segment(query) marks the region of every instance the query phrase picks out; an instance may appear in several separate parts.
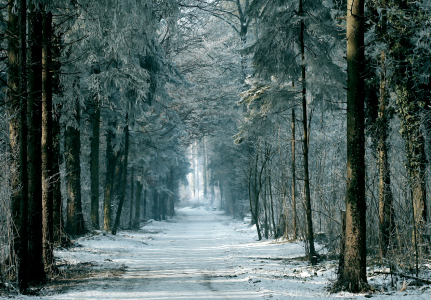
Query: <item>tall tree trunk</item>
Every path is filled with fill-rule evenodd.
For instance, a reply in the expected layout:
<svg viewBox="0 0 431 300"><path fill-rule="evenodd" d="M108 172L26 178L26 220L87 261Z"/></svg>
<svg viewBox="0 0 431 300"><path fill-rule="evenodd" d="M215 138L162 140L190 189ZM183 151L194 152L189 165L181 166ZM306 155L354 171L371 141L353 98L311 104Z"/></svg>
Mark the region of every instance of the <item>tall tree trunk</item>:
<svg viewBox="0 0 431 300"><path fill-rule="evenodd" d="M130 204L129 215L129 228L132 229L133 217L133 208L134 184L134 169L132 165L131 172L131 182L130 180L131 188Z"/></svg>
<svg viewBox="0 0 431 300"><path fill-rule="evenodd" d="M388 113L386 109L387 102L386 71L385 52L381 52L381 63L379 109L377 122L379 139L378 145L379 165L379 230L380 254L382 258L386 257L391 235L393 234L394 228L394 215L393 198L391 190L390 173L388 158L388 142L387 142L389 122L388 117Z"/></svg>
<svg viewBox="0 0 431 300"><path fill-rule="evenodd" d="M210 180L211 198L211 206L212 206L215 199L215 191L213 179ZM212 169L211 171L211 175L213 173Z"/></svg>
<svg viewBox="0 0 431 300"><path fill-rule="evenodd" d="M223 204L223 185L221 181L222 180L219 180L219 184L220 198L220 208L222 211L224 207Z"/></svg>
<svg viewBox="0 0 431 300"><path fill-rule="evenodd" d="M199 159L198 161L199 155L199 148L196 138L195 141L195 146L196 150L195 154L195 167L196 165L195 171L195 175L196 191L198 203L197 202L198 207L200 204L199 191L200 193L199 175Z"/></svg>
<svg viewBox="0 0 431 300"><path fill-rule="evenodd" d="M305 48L304 37L305 25L303 20L301 18L300 29L300 44L302 67L301 66L302 72L301 80L302 86L302 112L303 132L303 152L304 174L305 203L306 217L307 227L308 257L311 262L314 263L313 257L315 256L314 237L312 218L311 202L309 176L309 158L308 149L309 145L308 134L307 108L306 95L306 77L305 54ZM302 15L304 14L302 4L302 0L300 0L299 5L299 14Z"/></svg>
<svg viewBox="0 0 431 300"><path fill-rule="evenodd" d="M207 194L207 162L206 145L206 140L204 136L203 141L203 161L203 177L204 193L204 197L206 200Z"/></svg>
<svg viewBox="0 0 431 300"><path fill-rule="evenodd" d="M347 7L347 73L348 79L347 86L347 180L346 203L346 224L345 241L344 266L340 266L341 270L338 283L343 288L355 292L361 291L367 283L366 270L366 210L365 187L365 164L364 160L365 150L364 117L364 97L363 93L364 81L363 75L364 65L364 0L348 0Z"/></svg>
<svg viewBox="0 0 431 300"><path fill-rule="evenodd" d="M147 190L148 192L147 187L144 191L143 201L142 199L144 209L143 210L143 216L144 220L146 219L147 215Z"/></svg>
<svg viewBox="0 0 431 300"><path fill-rule="evenodd" d="M51 70L52 66L51 50L52 34L52 16L51 12L43 12L42 67L42 152L42 195L43 237L43 255L45 271L51 274L54 270L53 239L53 191L51 185L53 173L52 164L53 156L52 119L52 74Z"/></svg>
<svg viewBox="0 0 431 300"><path fill-rule="evenodd" d="M58 109L53 120L53 128L52 132L53 140L52 163L53 177L52 181L53 205L53 238L55 243L59 243L62 245L64 244L66 235L64 234L63 211L62 198L61 191L60 168L62 161L62 156L60 148L61 136L60 117L60 113Z"/></svg>
<svg viewBox="0 0 431 300"><path fill-rule="evenodd" d="M416 67L412 60L412 54L416 46L414 45L411 37L416 34L416 26L407 25L406 20L413 23L418 22L419 18L417 14L419 7L417 3L403 0L397 0L393 2L404 14L400 16L392 14L391 19L392 30L394 31L394 35L389 36L389 46L388 54L393 60L397 62L395 71L393 77L396 84L396 95L401 127L400 131L405 142L407 158L406 166L409 176L409 183L412 189L413 197L413 210L416 227L414 231L425 225L428 219L427 212L426 181L425 177L426 173L427 160L425 152L424 137L422 130L423 123L422 112L426 103L426 100L418 84L418 77ZM417 238L426 238L425 244L429 243L429 237L422 236Z"/></svg>
<svg viewBox="0 0 431 300"><path fill-rule="evenodd" d="M10 159L11 185L12 190L11 201L11 207L12 219L14 223L12 227L12 235L10 255L12 257L19 253L19 234L20 220L19 216L20 212L20 178L19 165L20 145L19 141L20 125L20 98L19 94L20 74L19 49L19 19L16 13L17 8L13 1L8 4L8 24L7 32L8 42L8 70L7 79L8 88L7 93L8 109L10 117L9 126Z"/></svg>
<svg viewBox="0 0 431 300"><path fill-rule="evenodd" d="M192 159L192 164L193 174L191 178L191 190L193 194L193 196L191 197L195 198L196 196L196 168L197 170L196 162L195 157L196 159L196 153L195 144L194 141L191 145Z"/></svg>
<svg viewBox="0 0 431 300"><path fill-rule="evenodd" d="M69 241L67 236L64 232L63 214L61 189L60 170L60 166L63 161L63 157L60 149L61 135L60 119L61 113L61 105L58 105L55 110L53 107L53 120L52 131L53 143L52 156L52 167L54 176L52 180L53 198L53 232L54 242L63 245L67 245ZM59 95L61 91L60 84L60 74L61 64L59 59L61 55L61 47L60 45L61 37L55 36L51 46L52 56L53 86L53 92Z"/></svg>
<svg viewBox="0 0 431 300"><path fill-rule="evenodd" d="M283 236L288 239L288 218L289 212L287 208L286 197L286 193L285 189L286 185L285 180L285 171L283 163L281 145L281 126L278 131L278 141L279 157L281 177L281 196L280 194L281 199L280 203L282 206L282 210L279 219L279 223L278 227L276 231L276 237L278 238Z"/></svg>
<svg viewBox="0 0 431 300"><path fill-rule="evenodd" d="M268 184L269 188L270 202L271 213L271 217L273 229L273 232L275 235L276 231L276 227L274 213L274 204L272 192L272 189L271 184L272 186L271 179L271 171L269 170Z"/></svg>
<svg viewBox="0 0 431 300"><path fill-rule="evenodd" d="M174 201L176 193L174 186L174 167L172 166L171 165L168 180L168 188L172 193L172 194L168 196L167 211L168 216L173 217L174 215Z"/></svg>
<svg viewBox="0 0 431 300"><path fill-rule="evenodd" d="M297 239L297 224L296 203L296 163L295 134L295 111L296 110L292 109L292 215L293 213L292 220L293 224L292 225L292 230L293 232L292 239L295 240Z"/></svg>
<svg viewBox="0 0 431 300"><path fill-rule="evenodd" d="M156 189L154 189L153 194L153 210L152 208L153 215L153 219L157 221L160 221L159 203L159 194Z"/></svg>
<svg viewBox="0 0 431 300"><path fill-rule="evenodd" d="M115 166L115 157L112 145L112 141L115 137L114 129L116 124L116 121L109 121L108 125L106 141L107 145L106 146L106 171L104 193L104 231L109 232L111 229L111 216L112 210L111 210L113 191L114 180Z"/></svg>
<svg viewBox="0 0 431 300"><path fill-rule="evenodd" d="M118 200L121 194L122 178L124 162L124 149L121 149L115 153L115 168L113 186L113 199Z"/></svg>
<svg viewBox="0 0 431 300"><path fill-rule="evenodd" d="M18 272L18 285L21 293L26 293L28 286L28 244L24 241L28 240L28 183L27 148L27 137L28 133L27 122L27 49L26 41L27 23L27 4L26 0L20 0L19 29L19 33L20 47L19 51L20 73L19 92L21 96L20 101L19 135L19 178L22 185L20 192L20 211L19 234L21 243L19 243L19 251L17 256Z"/></svg>
<svg viewBox="0 0 431 300"><path fill-rule="evenodd" d="M137 187L135 203L135 215L132 228L134 229L138 229L140 228L140 224L141 214L140 215L141 209L141 199L143 187L143 184L138 180L136 181ZM145 213L144 216L145 218Z"/></svg>
<svg viewBox="0 0 431 300"><path fill-rule="evenodd" d="M94 106L94 112L92 133L91 146L90 162L91 178L91 219L92 227L98 230L100 229L99 220L99 162L100 128L100 107L98 98L95 95Z"/></svg>
<svg viewBox="0 0 431 300"><path fill-rule="evenodd" d="M120 224L120 221L122 209L125 198L127 179L127 169L128 161L129 141L128 114L126 114L126 123L124 128L125 134L124 158L122 177L122 181L120 199L116 216L115 222L111 232L114 235L116 235L117 229Z"/></svg>
<svg viewBox="0 0 431 300"><path fill-rule="evenodd" d="M76 112L75 119L77 128L70 126L66 128L65 149L67 191L67 217L65 229L67 233L75 236L85 234L86 230L82 211L81 188L81 179L80 156L81 147L79 126L80 124L80 110L78 100L76 100Z"/></svg>
<svg viewBox="0 0 431 300"><path fill-rule="evenodd" d="M28 115L29 133L28 156L28 165L29 221L29 235L28 239L29 253L29 269L32 270L29 274L29 282L40 282L44 280L45 276L43 260L42 241L42 183L41 146L41 135L42 113L41 106L42 102L42 80L41 76L42 72L42 12L33 4L30 5L29 26L29 43L30 45L28 87L29 92L28 99Z"/></svg>

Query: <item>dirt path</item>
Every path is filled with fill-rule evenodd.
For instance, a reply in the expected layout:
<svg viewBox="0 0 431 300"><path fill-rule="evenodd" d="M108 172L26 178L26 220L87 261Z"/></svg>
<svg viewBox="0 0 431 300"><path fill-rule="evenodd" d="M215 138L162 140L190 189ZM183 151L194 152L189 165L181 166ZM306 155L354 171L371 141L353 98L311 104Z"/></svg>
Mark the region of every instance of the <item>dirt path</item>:
<svg viewBox="0 0 431 300"><path fill-rule="evenodd" d="M67 272L53 284L45 286L37 297L21 296L19 300L48 299L100 300L177 299L265 299L269 300L300 299L367 299L365 294L357 295L342 293L331 295L325 291L329 280L334 280L337 261L325 261L313 267L301 259L304 252L302 244L271 240L265 241L256 241L255 229L249 227L243 222L224 216L220 213L202 209L185 208L178 210L178 216L171 221L153 222L136 231L120 231L116 236L99 234L80 238L76 247L55 252L59 262L63 262ZM375 299L429 299L429 291L427 287L419 289L409 289L403 292L388 291L367 295ZM379 290L383 287L377 285L378 281L383 282L384 278L370 277L369 281Z"/></svg>
<svg viewBox="0 0 431 300"><path fill-rule="evenodd" d="M226 217L214 212L203 209L183 209L178 211L178 217L171 222L155 222L144 227L143 230L131 232L121 232L116 236L98 236L79 240L84 247L73 249L71 258L69 251L59 252L60 257L71 262L75 260L90 261L100 272L95 272L94 277L86 280L73 280L63 294L47 296L51 299L262 299L262 294L255 291L255 287L246 279L239 279L237 273L238 263L237 256L238 252L237 245L251 241L247 234L242 242ZM116 266L123 270L114 275Z"/></svg>

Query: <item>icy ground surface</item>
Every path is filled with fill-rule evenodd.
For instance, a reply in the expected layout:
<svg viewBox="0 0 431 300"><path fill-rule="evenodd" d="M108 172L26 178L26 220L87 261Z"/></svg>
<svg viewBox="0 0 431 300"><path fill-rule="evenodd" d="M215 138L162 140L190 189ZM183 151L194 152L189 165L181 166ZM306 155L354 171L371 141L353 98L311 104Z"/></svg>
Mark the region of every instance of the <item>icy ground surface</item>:
<svg viewBox="0 0 431 300"><path fill-rule="evenodd" d="M431 299L430 289L408 288L403 292L382 292L369 295L357 295L342 293L330 295L325 289L329 280L335 277L335 262L324 262L313 268L301 260L304 250L301 243L290 243L278 241L256 241L255 229L249 227L243 222L226 217L221 212L207 210L203 208L184 208L177 211L177 217L167 222L151 222L138 231L120 231L117 236L107 235L93 235L80 238L77 242L80 246L56 252L56 256L60 261L69 265L85 266L88 273L84 279L78 277L68 279L61 289L49 285L41 292L45 296L31 297L20 296L19 299L92 299L96 300L133 299L318 299L365 299L370 297L374 299Z"/></svg>

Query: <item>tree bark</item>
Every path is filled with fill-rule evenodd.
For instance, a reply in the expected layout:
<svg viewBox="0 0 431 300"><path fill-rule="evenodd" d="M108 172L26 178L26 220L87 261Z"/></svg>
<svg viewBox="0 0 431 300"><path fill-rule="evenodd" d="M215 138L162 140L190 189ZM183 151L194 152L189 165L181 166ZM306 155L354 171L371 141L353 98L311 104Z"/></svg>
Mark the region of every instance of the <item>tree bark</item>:
<svg viewBox="0 0 431 300"><path fill-rule="evenodd" d="M19 248L20 240L19 236L20 218L20 203L21 199L20 194L20 174L19 169L20 147L20 98L19 94L20 78L19 45L19 19L16 13L17 8L12 1L8 6L8 21L7 25L8 51L8 69L7 80L8 88L7 93L8 109L10 118L9 125L10 163L10 177L12 191L11 200L11 209L12 219L14 223L12 227L12 236L10 248L11 254L11 258L19 254Z"/></svg>
<svg viewBox="0 0 431 300"><path fill-rule="evenodd" d="M144 192L143 201L142 199L144 208L143 211L143 217L145 221L147 214L147 189L145 189Z"/></svg>
<svg viewBox="0 0 431 300"><path fill-rule="evenodd" d="M411 187L413 195L413 210L416 227L420 228L424 226L428 220L427 211L426 182L426 172L427 160L425 152L425 147L424 134L421 128L423 124L422 114L425 104L425 99L417 96L423 92L419 90L416 72L411 60L411 54L415 47L412 43L411 36L415 34L413 26L406 26L405 19L414 20L417 16L418 7L416 3L404 1L395 1L395 3L402 11L406 13L406 17L393 18L391 21L393 29L396 35L387 43L391 46L387 54L397 62L396 69L394 73L394 80L396 84L396 95L401 127L400 131L405 142L405 146L407 155L407 167L409 178L409 183Z"/></svg>
<svg viewBox="0 0 431 300"><path fill-rule="evenodd" d="M106 141L107 145L106 146L106 171L104 193L104 231L109 232L111 229L111 216L112 210L111 210L113 191L114 180L115 166L115 157L112 145L112 141L115 137L114 129L116 122L111 120L108 125Z"/></svg>
<svg viewBox="0 0 431 300"><path fill-rule="evenodd" d="M130 204L129 215L129 228L132 229L133 217L133 205L134 187L134 169L132 165L131 172L131 182L130 180L131 188Z"/></svg>
<svg viewBox="0 0 431 300"><path fill-rule="evenodd" d="M27 125L27 49L26 41L27 23L27 4L26 0L20 0L19 33L20 47L19 51L20 73L19 92L21 96L20 100L19 137L19 178L22 185L20 192L20 213L19 231L20 241L28 241L28 192L27 143L28 128ZM19 251L17 256L18 285L21 293L26 293L28 286L28 244L25 242L19 242Z"/></svg>
<svg viewBox="0 0 431 300"><path fill-rule="evenodd" d="M364 60L364 0L348 0L347 7L347 74L348 78L347 97L347 182L346 205L346 228L344 262L344 267L338 279L338 284L343 288L357 293L367 286L366 268L366 210L365 187L365 164L364 160L365 150L364 117L364 98L363 91L364 83L363 72L364 68L363 64Z"/></svg>
<svg viewBox="0 0 431 300"><path fill-rule="evenodd" d="M157 221L160 221L159 204L159 194L155 188L154 187L153 194L153 205L152 209L153 219Z"/></svg>
<svg viewBox="0 0 431 300"><path fill-rule="evenodd" d="M377 122L378 130L378 140L379 184L379 237L380 255L385 259L391 236L393 233L395 224L394 221L394 215L393 198L391 190L390 172L390 168L388 160L388 140L387 142L389 124L388 115L386 108L388 100L387 99L386 74L385 56L385 52L381 52L381 63L379 109Z"/></svg>
<svg viewBox="0 0 431 300"><path fill-rule="evenodd" d="M53 123L52 128L53 146L52 167L54 176L52 180L53 198L53 230L54 242L63 245L67 245L69 241L67 236L64 232L63 211L61 189L60 166L63 161L60 144L62 136L61 131L60 123L61 109L61 105L58 105L55 110L53 107ZM51 46L52 55L53 85L53 92L57 94L61 93L60 82L60 72L61 64L59 59L61 55L60 37L55 36Z"/></svg>
<svg viewBox="0 0 431 300"><path fill-rule="evenodd" d="M300 27L300 47L301 51L302 71L301 81L302 85L302 102L303 141L303 152L304 174L305 203L306 216L307 228L307 233L308 251L307 255L310 261L314 263L315 250L314 243L314 236L312 219L311 202L309 176L309 160L308 147L309 143L308 138L307 105L306 98L306 77L305 54L305 48L304 37L305 25L303 20L301 20ZM302 4L302 0L300 0L299 5L299 14L302 15L304 14Z"/></svg>
<svg viewBox="0 0 431 300"><path fill-rule="evenodd" d="M51 12L44 12L43 15L42 64L42 149L42 214L43 220L42 224L43 230L43 256L45 271L51 274L54 270L53 237L53 192L51 185L53 175L52 162L53 155L52 154L53 146L52 129L52 74L51 70L52 64L51 52L52 22L52 16Z"/></svg>
<svg viewBox="0 0 431 300"><path fill-rule="evenodd" d="M100 229L99 220L99 165L100 131L100 108L98 100L95 95L94 107L93 126L92 130L91 149L90 159L91 181L91 217L92 227L98 230Z"/></svg>
<svg viewBox="0 0 431 300"><path fill-rule="evenodd" d="M85 225L82 211L81 190L81 179L80 156L80 150L81 150L79 126L80 122L80 111L78 100L76 100L76 112L75 119L77 128L70 126L66 128L65 151L66 168L67 176L66 174L67 188L67 217L65 229L67 233L73 236L81 235L86 233Z"/></svg>
<svg viewBox="0 0 431 300"><path fill-rule="evenodd" d="M223 204L223 185L221 181L222 180L219 180L219 184L220 198L220 208L222 211L224 207Z"/></svg>
<svg viewBox="0 0 431 300"><path fill-rule="evenodd" d="M126 115L126 123L124 128L125 134L124 160L123 166L121 190L120 199L116 216L115 222L111 232L114 235L116 235L117 229L120 224L120 221L123 203L124 203L125 197L127 178L127 170L128 158L129 144L129 140L128 115Z"/></svg>
<svg viewBox="0 0 431 300"><path fill-rule="evenodd" d="M169 196L168 201L168 215L171 217L173 217L175 213L174 212L175 199L176 195L175 185L175 181L174 174L175 176L175 171L173 166L171 166L169 176L169 182L168 180L169 189L171 190L172 194Z"/></svg>
<svg viewBox="0 0 431 300"><path fill-rule="evenodd" d="M295 134L295 111L296 110L292 109L292 215L293 213L292 220L293 224L292 225L292 230L293 232L292 239L295 240L297 239L297 231L298 233L297 226L296 204L296 163Z"/></svg>
<svg viewBox="0 0 431 300"><path fill-rule="evenodd" d="M140 216L141 208L141 199L143 187L143 184L138 180L136 181L137 187L135 203L135 216L133 222L132 228L135 229L139 229L140 227L140 222L141 214Z"/></svg>
<svg viewBox="0 0 431 300"><path fill-rule="evenodd" d="M203 161L203 177L204 193L204 197L206 200L207 194L207 162L206 145L206 141L204 136L203 141Z"/></svg>
<svg viewBox="0 0 431 300"><path fill-rule="evenodd" d="M42 174L41 155L42 99L42 80L41 76L42 72L42 12L32 4L30 5L29 26L29 46L30 53L29 57L28 96L28 118L29 130L28 159L28 196L29 222L28 226L29 230L28 242L29 252L29 281L37 283L42 282L45 278L43 259L42 238Z"/></svg>

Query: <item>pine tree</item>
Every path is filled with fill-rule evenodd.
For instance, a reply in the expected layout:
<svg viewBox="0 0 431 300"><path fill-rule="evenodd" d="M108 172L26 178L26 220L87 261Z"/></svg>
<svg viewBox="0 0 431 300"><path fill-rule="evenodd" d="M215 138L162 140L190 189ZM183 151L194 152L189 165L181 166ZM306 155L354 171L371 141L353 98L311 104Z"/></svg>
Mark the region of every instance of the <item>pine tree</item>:
<svg viewBox="0 0 431 300"><path fill-rule="evenodd" d="M51 184L53 176L53 139L52 135L53 131L52 110L53 110L52 99L53 94L52 77L52 52L51 48L52 42L52 12L43 12L42 57L42 140L41 144L42 156L42 215L43 219L42 223L43 231L43 258L45 270L49 273L54 272L53 235L53 190Z"/></svg>
<svg viewBox="0 0 431 300"><path fill-rule="evenodd" d="M365 56L364 55L364 0L357 1L349 0L347 4L347 72L348 76L347 93L347 181L346 204L346 219L345 240L343 257L342 261L344 265L340 265L338 285L343 288L354 292L358 292L366 288L367 283L366 270L366 210L365 187L365 144L364 121L364 97L363 92L364 80L363 76Z"/></svg>
<svg viewBox="0 0 431 300"><path fill-rule="evenodd" d="M29 241L28 245L29 249L29 269L33 271L29 275L29 282L39 282L45 280L45 275L42 254L42 189L42 171L41 156L42 124L42 20L42 11L32 3L29 7L29 53L28 100L28 117L29 133L28 156L28 169L29 221L28 225L29 233Z"/></svg>

